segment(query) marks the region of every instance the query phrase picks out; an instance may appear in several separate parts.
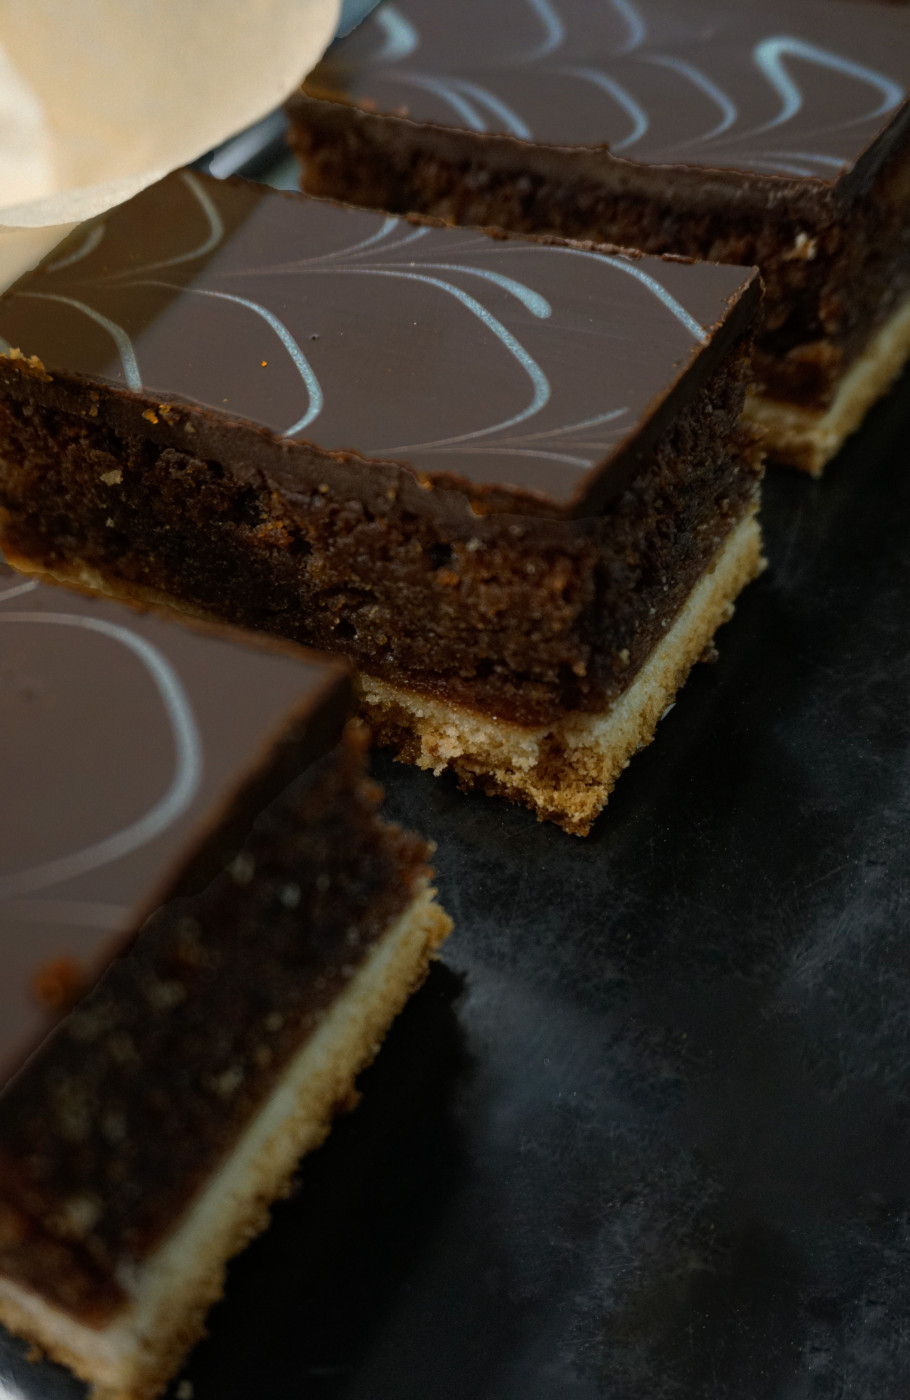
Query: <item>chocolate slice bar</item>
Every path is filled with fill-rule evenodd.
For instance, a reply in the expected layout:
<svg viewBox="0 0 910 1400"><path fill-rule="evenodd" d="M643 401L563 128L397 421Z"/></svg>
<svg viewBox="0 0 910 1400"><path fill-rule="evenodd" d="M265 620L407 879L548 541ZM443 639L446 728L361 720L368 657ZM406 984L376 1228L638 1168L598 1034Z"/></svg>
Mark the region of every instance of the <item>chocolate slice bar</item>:
<svg viewBox="0 0 910 1400"><path fill-rule="evenodd" d="M759 563L756 444L740 423L760 284L755 273L407 223L234 181L222 183L179 172L81 233L0 301L0 329L11 350L0 362L0 536L13 561L95 587L158 599L349 655L361 670L361 700L377 730L406 757L514 797L575 831L586 831L632 752L650 738L657 720Z"/></svg>
<svg viewBox="0 0 910 1400"><path fill-rule="evenodd" d="M309 191L395 212L418 211L464 225L496 225L517 232L541 231L761 268L767 294L755 355L757 387L749 411L766 432L771 456L817 474L895 376L910 350L910 109L905 98L910 60L910 15L884 6L862 8L835 0L502 0L440 5L434 0L400 0L382 5L352 36L334 47L290 105L292 142L303 160L303 185Z"/></svg>
<svg viewBox="0 0 910 1400"><path fill-rule="evenodd" d="M95 1397L140 1400L156 1393L201 1331L205 1312L220 1292L225 1260L266 1223L269 1204L284 1188L300 1154L317 1144L449 927L428 886L425 843L379 821L359 731L339 741L351 701L345 668L281 644L253 644L227 632L193 627L23 578L0 564L0 768L3 774L0 875L0 1320L93 1383Z"/></svg>

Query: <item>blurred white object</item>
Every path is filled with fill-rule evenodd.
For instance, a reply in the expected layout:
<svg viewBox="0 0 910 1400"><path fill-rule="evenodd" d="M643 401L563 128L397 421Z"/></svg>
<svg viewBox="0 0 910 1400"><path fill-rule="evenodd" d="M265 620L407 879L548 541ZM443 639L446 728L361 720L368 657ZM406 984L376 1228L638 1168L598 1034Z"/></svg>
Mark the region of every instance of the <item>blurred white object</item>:
<svg viewBox="0 0 910 1400"><path fill-rule="evenodd" d="M5 52L0 48L0 190L3 204L19 203L43 196L54 183L54 165L50 130L40 98L21 75Z"/></svg>
<svg viewBox="0 0 910 1400"><path fill-rule="evenodd" d="M188 163L276 108L321 56L337 29L341 0L28 0L0 0L0 284L6 284L77 222L108 209L180 165ZM19 230L43 230L37 239Z"/></svg>

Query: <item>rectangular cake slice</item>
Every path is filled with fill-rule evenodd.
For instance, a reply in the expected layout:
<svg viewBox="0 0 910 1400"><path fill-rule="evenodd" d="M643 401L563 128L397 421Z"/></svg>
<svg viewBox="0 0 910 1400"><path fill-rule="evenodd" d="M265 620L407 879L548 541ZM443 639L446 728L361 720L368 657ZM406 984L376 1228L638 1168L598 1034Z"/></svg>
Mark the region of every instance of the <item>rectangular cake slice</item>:
<svg viewBox="0 0 910 1400"><path fill-rule="evenodd" d="M442 5L433 0L389 0L325 58L290 104L291 140L303 160L303 186L311 192L398 212L417 211L460 224L559 234L761 268L767 294L755 352L756 388L750 408L774 457L817 474L899 371L910 348L910 110L905 99L910 62L910 14L899 9L826 0L501 0Z"/></svg>
<svg viewBox="0 0 910 1400"><path fill-rule="evenodd" d="M266 1223L268 1207L287 1184L299 1155L319 1142L449 927L428 886L425 843L379 821L360 729L341 734L351 701L345 668L281 644L249 644L223 630L199 629L24 578L0 565L0 768L3 774L0 877L0 1321L90 1382L97 1400L144 1400L158 1392L202 1330L206 1309L220 1293L225 1261Z"/></svg>
<svg viewBox="0 0 910 1400"><path fill-rule="evenodd" d="M179 172L82 232L0 301L0 329L9 351L0 361L0 537L14 563L141 599L168 596L184 607L348 655L360 670L361 701L373 725L408 758L526 802L571 830L586 831L628 758L642 745L759 562L757 447L741 419L760 284L754 272L408 223L260 187Z"/></svg>

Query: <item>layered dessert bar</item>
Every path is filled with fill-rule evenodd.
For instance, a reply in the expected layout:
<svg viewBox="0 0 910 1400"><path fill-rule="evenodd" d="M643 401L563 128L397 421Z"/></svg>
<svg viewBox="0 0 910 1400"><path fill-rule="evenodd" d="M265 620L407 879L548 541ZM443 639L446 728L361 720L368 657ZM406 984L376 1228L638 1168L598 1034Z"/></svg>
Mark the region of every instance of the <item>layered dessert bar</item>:
<svg viewBox="0 0 910 1400"><path fill-rule="evenodd" d="M0 770L4 775L0 825L0 1321L90 1382L97 1400L144 1400L158 1391L202 1330L205 1311L221 1290L225 1260L266 1224L269 1204L285 1189L300 1153L317 1145L449 927L428 886L425 843L378 820L376 790L366 777L363 733L342 731L351 699L345 668L281 644L257 645L23 578L0 565Z"/></svg>
<svg viewBox="0 0 910 1400"><path fill-rule="evenodd" d="M361 27L331 50L290 105L291 139L303 162L303 186L311 192L396 212L417 211L463 225L494 225L761 267L766 300L755 348L756 384L749 411L765 432L770 455L817 475L900 369L910 348L910 115L905 92L910 65L910 15L897 8L824 0L470 0L455 6L429 0L399 0L381 5Z"/></svg>
<svg viewBox="0 0 910 1400"><path fill-rule="evenodd" d="M14 563L139 599L171 598L185 608L348 655L360 670L360 702L379 735L406 758L524 802L573 831L586 832L630 755L644 742L760 561L756 510L760 462L752 434L740 424L760 282L750 270L624 256L582 245L499 237L404 222L235 181L222 182L179 172L79 234L0 301L0 537Z"/></svg>

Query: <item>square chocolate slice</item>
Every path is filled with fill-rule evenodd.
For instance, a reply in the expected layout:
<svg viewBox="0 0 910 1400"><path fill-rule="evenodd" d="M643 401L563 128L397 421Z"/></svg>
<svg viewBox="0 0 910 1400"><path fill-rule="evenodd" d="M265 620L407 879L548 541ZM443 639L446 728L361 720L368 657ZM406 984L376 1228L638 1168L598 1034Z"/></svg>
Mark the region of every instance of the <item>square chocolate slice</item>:
<svg viewBox="0 0 910 1400"><path fill-rule="evenodd" d="M759 563L757 449L741 418L760 283L754 272L408 223L235 181L222 183L183 171L79 234L0 301L0 331L11 347L0 363L0 536L14 563L141 599L170 597L189 609L349 655L361 671L361 697L372 724L408 758L518 798L572 830L586 831L632 752L650 738L657 720Z"/></svg>
<svg viewBox="0 0 910 1400"><path fill-rule="evenodd" d="M452 6L428 0L385 3L351 36L333 48L290 104L291 138L303 161L303 185L308 191L397 212L418 211L464 225L495 225L760 267L767 292L755 356L757 388L749 411L766 432L770 455L817 474L900 369L910 346L910 113L905 94L910 64L910 14L894 8L817 0L471 0Z"/></svg>
<svg viewBox="0 0 910 1400"><path fill-rule="evenodd" d="M220 1292L225 1260L266 1223L269 1203L283 1190L300 1154L317 1144L449 927L427 884L426 844L380 822L358 730L338 743L351 701L345 668L285 644L256 644L26 579L0 564L0 770L3 774L0 874L0 1320L94 1384L93 1396L140 1400L157 1392L201 1330L206 1309Z"/></svg>

